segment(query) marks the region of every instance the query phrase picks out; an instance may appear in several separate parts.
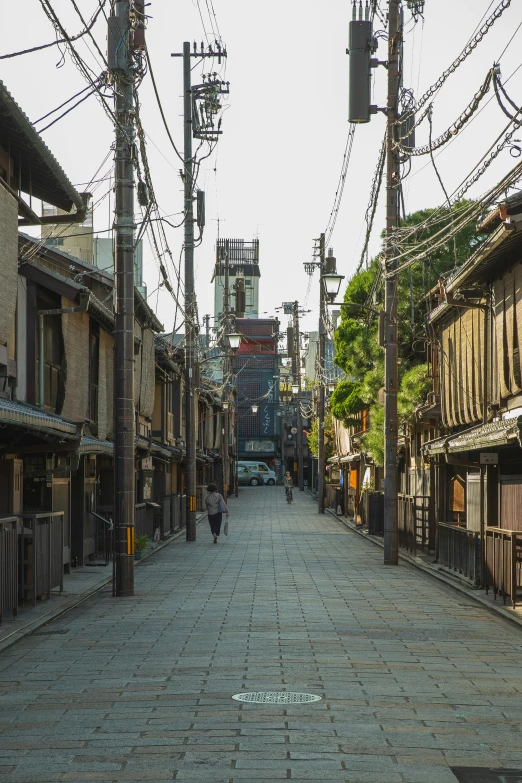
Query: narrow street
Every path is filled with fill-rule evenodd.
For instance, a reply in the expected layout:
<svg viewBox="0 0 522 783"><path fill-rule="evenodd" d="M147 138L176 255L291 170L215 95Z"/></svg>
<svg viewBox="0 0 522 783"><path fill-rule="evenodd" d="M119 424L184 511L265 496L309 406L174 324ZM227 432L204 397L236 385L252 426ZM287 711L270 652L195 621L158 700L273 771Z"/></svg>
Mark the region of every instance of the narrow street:
<svg viewBox="0 0 522 783"><path fill-rule="evenodd" d="M242 489L239 500L231 499L230 537L213 546L206 521L198 524L196 545L177 540L136 568L136 598L114 600L106 589L5 652L0 659L0 778L7 783L56 783L60 781L251 781L342 781L376 783L456 783L450 767L522 767L522 632L407 565L383 569L382 551L360 539L329 515L320 518L310 497L296 491L290 508L280 487ZM283 691L317 694L322 700L311 704L242 704L231 698L242 691Z"/></svg>

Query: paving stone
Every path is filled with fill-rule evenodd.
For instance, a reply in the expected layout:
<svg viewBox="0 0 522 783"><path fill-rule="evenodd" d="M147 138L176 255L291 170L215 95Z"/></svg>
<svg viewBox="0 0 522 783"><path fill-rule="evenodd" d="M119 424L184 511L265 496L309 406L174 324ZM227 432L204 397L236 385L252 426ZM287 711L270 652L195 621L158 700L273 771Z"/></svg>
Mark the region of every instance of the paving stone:
<svg viewBox="0 0 522 783"><path fill-rule="evenodd" d="M52 783L197 781L219 783L280 781L342 781L346 783L456 783L449 766L520 766L522 761L522 635L520 631L406 565L384 570L380 551L327 515L319 517L309 496L299 492L289 508L280 488L243 489L238 500L231 498L230 536L216 547L208 542L207 528L198 527L198 542L189 544L179 538L136 570L136 596L115 602L107 591L92 597L53 624L69 629L66 635L27 637L0 658L0 778L3 783ZM235 692L289 690L321 695L321 702L300 705L244 704L231 701Z"/></svg>

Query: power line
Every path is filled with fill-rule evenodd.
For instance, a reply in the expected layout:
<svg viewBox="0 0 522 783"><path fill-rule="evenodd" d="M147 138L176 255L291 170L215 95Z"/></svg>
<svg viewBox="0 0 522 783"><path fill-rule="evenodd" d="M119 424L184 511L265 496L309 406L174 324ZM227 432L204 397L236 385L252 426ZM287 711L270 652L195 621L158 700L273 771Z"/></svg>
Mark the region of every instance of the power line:
<svg viewBox="0 0 522 783"><path fill-rule="evenodd" d="M350 161L356 127L354 124L351 124L349 130L342 163L341 172L336 192L334 198L334 202L325 231L326 238L325 243L329 243L334 230L343 196L347 173Z"/></svg>
<svg viewBox="0 0 522 783"><path fill-rule="evenodd" d="M372 183L369 204L366 211L365 220L367 225L365 240L359 263L356 272L359 272L362 267L365 258L367 254L370 237L373 229L373 225L377 207L379 195L382 183L386 153L386 144L387 134L385 133L380 152L377 166Z"/></svg>
<svg viewBox="0 0 522 783"><path fill-rule="evenodd" d="M78 40L87 34L92 29L106 2L106 0L99 0L99 7L84 30L75 36L58 39L52 42L27 49L3 55L0 56L0 60L7 59L39 51L65 43Z"/></svg>
<svg viewBox="0 0 522 783"><path fill-rule="evenodd" d="M184 159L177 147L172 137L164 112L162 103L159 94L152 67L148 50L146 52L146 59L157 103L168 138L178 158L184 163Z"/></svg>
<svg viewBox="0 0 522 783"><path fill-rule="evenodd" d="M422 96L411 109L407 115L400 118L396 124L402 124L407 119L413 115L426 104L428 100L438 92L446 81L473 52L503 13L511 4L511 0L502 0L493 13L466 45L461 53L453 62L442 74L439 78Z"/></svg>
<svg viewBox="0 0 522 783"><path fill-rule="evenodd" d="M38 130L39 133L42 133L55 124L70 113L94 94L98 90L96 88L90 90L90 92L82 98L60 115L49 123L44 127Z"/></svg>

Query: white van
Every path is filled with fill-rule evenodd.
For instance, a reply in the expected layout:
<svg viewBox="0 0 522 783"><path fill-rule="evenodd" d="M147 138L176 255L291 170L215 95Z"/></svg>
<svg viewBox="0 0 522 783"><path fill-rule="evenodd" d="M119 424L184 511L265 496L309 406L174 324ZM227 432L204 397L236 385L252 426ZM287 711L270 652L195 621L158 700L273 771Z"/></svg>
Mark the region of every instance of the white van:
<svg viewBox="0 0 522 783"><path fill-rule="evenodd" d="M265 485L276 485L276 476L275 472L268 467L265 462L253 461L249 461L239 460L237 465L246 467L259 472L263 477Z"/></svg>

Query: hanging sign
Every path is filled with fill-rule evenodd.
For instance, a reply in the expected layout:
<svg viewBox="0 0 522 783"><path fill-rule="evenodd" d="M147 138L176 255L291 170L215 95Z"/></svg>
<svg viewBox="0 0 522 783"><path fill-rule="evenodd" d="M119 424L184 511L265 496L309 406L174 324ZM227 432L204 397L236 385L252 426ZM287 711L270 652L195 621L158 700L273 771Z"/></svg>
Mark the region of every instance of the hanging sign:
<svg viewBox="0 0 522 783"><path fill-rule="evenodd" d="M480 465L498 465L499 462L498 453L480 453Z"/></svg>

